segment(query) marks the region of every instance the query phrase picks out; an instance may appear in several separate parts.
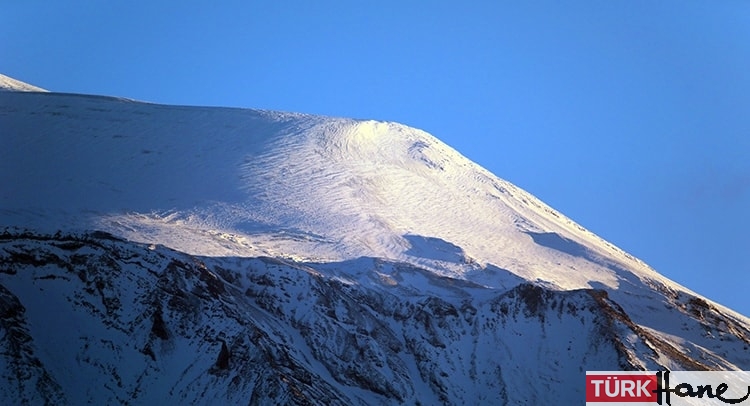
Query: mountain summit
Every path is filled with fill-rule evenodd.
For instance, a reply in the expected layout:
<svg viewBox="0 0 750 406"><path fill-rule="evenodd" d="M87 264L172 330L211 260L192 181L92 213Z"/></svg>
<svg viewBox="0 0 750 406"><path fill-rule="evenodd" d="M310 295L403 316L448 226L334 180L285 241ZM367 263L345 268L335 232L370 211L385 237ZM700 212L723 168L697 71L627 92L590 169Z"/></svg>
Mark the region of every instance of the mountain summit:
<svg viewBox="0 0 750 406"><path fill-rule="evenodd" d="M0 226L4 227L0 243L0 327L7 336L0 361L0 398L6 403L195 403L370 404L433 403L523 404L583 402L585 370L749 369L750 320L661 276L640 261L589 232L528 193L486 171L428 133L398 124L255 110L157 105L110 97L34 92L0 92ZM3 76L16 89L36 89Z"/></svg>
<svg viewBox="0 0 750 406"><path fill-rule="evenodd" d="M40 92L47 92L44 89L28 84L7 76L0 74L0 91L17 91Z"/></svg>

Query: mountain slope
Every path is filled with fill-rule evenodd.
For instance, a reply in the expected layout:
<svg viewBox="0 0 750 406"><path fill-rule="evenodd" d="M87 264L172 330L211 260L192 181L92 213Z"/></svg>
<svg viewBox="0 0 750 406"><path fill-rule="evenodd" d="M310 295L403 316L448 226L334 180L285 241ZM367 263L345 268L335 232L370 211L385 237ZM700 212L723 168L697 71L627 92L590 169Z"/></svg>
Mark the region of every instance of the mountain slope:
<svg viewBox="0 0 750 406"><path fill-rule="evenodd" d="M36 92L46 92L46 90L20 81L10 77L0 74L0 91L13 91Z"/></svg>
<svg viewBox="0 0 750 406"><path fill-rule="evenodd" d="M748 369L749 320L678 285L506 181L497 178L425 132L397 124L252 110L153 105L119 98L49 93L0 92L0 224L5 230L0 241L0 326L7 337L0 395L10 403L40 403L64 398L71 403L235 403L273 399L278 403L489 403L529 404L560 399L581 402L586 369ZM104 382L83 393L75 389L97 375ZM73 377L63 371L81 368ZM510 388L530 388L526 394Z"/></svg>
<svg viewBox="0 0 750 406"><path fill-rule="evenodd" d="M652 270L603 241L523 191L485 171L428 134L396 124L245 110L157 106L116 99L52 94L2 94L5 109L13 112L4 118L8 134L2 162L2 209L43 216L42 225L64 222L102 228L141 241L164 243L178 250L199 255L250 255L291 256L302 259L340 260L369 255L413 262L453 275L466 274L466 263L513 268L513 272L530 280L541 279L564 288L588 287L592 279L616 288L617 276L606 261L637 270L639 274L659 278Z"/></svg>
<svg viewBox="0 0 750 406"><path fill-rule="evenodd" d="M249 403L316 404L474 403L499 404L579 403L583 398L582 374L588 369L724 369L734 367L715 352L702 348L677 347L645 327L635 325L604 290L553 291L524 282L506 292L444 277L408 264L365 258L350 263L302 264L270 258L197 258L162 247L130 243L105 234L46 236L6 233L0 238L1 324L6 333L3 399L16 403L93 403L184 404ZM700 312L705 328L722 337L721 348L746 364L747 335L733 336L744 327L693 298L674 298L674 320L690 326L692 312ZM76 374L66 374L75 365Z"/></svg>

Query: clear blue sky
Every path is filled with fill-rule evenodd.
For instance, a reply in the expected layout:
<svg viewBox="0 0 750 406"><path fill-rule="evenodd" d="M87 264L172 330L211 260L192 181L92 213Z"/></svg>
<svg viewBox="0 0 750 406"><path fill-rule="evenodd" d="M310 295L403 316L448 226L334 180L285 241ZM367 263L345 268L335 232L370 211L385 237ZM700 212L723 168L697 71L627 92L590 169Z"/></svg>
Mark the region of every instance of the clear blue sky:
<svg viewBox="0 0 750 406"><path fill-rule="evenodd" d="M497 175L529 191L589 229L649 263L662 274L750 316L750 46L750 2L737 0L495 1L472 2L418 1L167 1L4 1L0 13L0 73L55 91L114 95L161 103L247 107L395 121L425 129Z"/></svg>

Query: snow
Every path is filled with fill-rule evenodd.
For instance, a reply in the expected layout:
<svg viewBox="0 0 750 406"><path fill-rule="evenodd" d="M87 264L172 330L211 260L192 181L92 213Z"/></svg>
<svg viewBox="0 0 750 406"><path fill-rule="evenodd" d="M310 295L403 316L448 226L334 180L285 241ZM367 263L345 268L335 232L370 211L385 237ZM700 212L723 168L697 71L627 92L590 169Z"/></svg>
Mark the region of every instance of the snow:
<svg viewBox="0 0 750 406"><path fill-rule="evenodd" d="M399 124L256 110L156 105L118 98L50 93L0 92L0 227L18 227L44 233L102 230L145 245L155 258L171 249L232 269L252 267L264 270L286 288L254 292L259 297L268 294L287 316L330 333L313 339L284 330L300 357L330 383L330 373L320 354L339 344L335 339L354 327L322 318L309 299L320 278L342 290L367 289L427 306L427 298L458 309L471 299L483 328L450 316L435 339L447 345L439 350L421 343L400 356L410 376L425 376L416 364L439 371L460 371L465 378L475 370L489 370L512 359L514 365L538 365L537 370L497 370L496 375L451 386L468 390L497 380L510 387L536 382L535 394L557 385L573 385L579 371L570 370L565 357L588 359L591 369L619 369L617 356L600 346L575 339L582 333L595 338L601 314L591 310L591 298L577 289L601 289L608 293L607 306L625 309L607 328L623 332L626 350L639 355L633 362L643 368L680 365L671 357L674 352L712 361L715 368L736 369L750 367L746 349L749 320L665 278L639 260L608 243L514 185L486 171L428 133ZM533 317L498 317L499 296L528 281L556 292L575 312L549 311ZM379 316L374 314L352 315L345 297L328 309L336 320L357 319L352 325L371 330ZM45 281L13 278L8 286L22 298L43 307L46 302L32 300ZM429 329L407 319L406 324L390 323L388 329L403 338L429 339ZM177 357L163 369L188 373L172 381L189 382L191 369ZM53 323L40 307L29 307L35 326ZM206 349L209 344L181 341L175 354ZM367 338L359 337L375 359L388 358ZM56 307L74 293L66 291L49 296L50 305ZM254 318L275 327L272 315L256 308ZM244 280L237 289L260 289L257 281ZM372 374L391 378L393 371L377 367ZM430 362L414 362L415 353ZM476 354L493 354L486 359L473 358ZM354 399L363 394L346 388ZM428 387L432 382L418 381L414 385ZM321 348L306 340L321 340ZM190 387L176 389L186 396ZM193 362L213 363L205 357ZM546 376L535 376L546 367Z"/></svg>
<svg viewBox="0 0 750 406"><path fill-rule="evenodd" d="M592 279L616 289L619 277L607 266L536 243L527 233L554 233L639 270L642 275L655 276L650 269L620 253L523 191L485 171L427 133L397 124L249 110L160 106L112 98L49 94L3 94L0 99L4 109L13 109L13 114L5 118L0 181L6 186L0 193L0 206L7 222L25 226L101 228L136 241L159 243L195 255L275 256L338 261L370 255L418 264L454 277L491 264L531 280L542 279L566 289L588 287Z"/></svg>
<svg viewBox="0 0 750 406"><path fill-rule="evenodd" d="M0 91L11 91L34 92L47 92L47 90L28 84L7 76L0 74Z"/></svg>
<svg viewBox="0 0 750 406"><path fill-rule="evenodd" d="M211 256L267 256L319 262L376 257L411 263L451 277L466 278L488 286L507 287L507 278L494 279L487 269L504 269L519 277L562 289L599 288L637 290L650 282L693 293L664 278L638 260L591 233L526 192L483 169L426 132L399 124L243 109L165 106L107 97L63 94L4 92L0 94L0 110L3 114L0 156L0 219L2 224L43 229L102 229L135 241L161 244L189 254Z"/></svg>

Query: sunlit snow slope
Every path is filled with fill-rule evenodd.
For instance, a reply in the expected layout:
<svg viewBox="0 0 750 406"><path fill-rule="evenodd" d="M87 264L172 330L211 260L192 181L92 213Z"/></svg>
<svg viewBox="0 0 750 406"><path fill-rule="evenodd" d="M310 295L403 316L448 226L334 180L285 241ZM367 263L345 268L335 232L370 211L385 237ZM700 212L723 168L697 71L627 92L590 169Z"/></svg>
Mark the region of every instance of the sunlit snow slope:
<svg viewBox="0 0 750 406"><path fill-rule="evenodd" d="M592 234L526 192L482 169L431 135L399 124L242 109L164 106L106 97L45 93L2 92L0 96L3 135L0 156L0 207L3 223L45 229L103 229L135 241L157 243L195 255L272 256L302 260L335 261L371 256L413 263L449 276L469 279L490 286L504 287L505 280L492 271L501 267L525 279L564 289L606 287L615 289L642 279L672 284L638 260ZM22 90L39 89L3 76L3 82ZM498 160L509 151L498 151Z"/></svg>
<svg viewBox="0 0 750 406"><path fill-rule="evenodd" d="M160 243L194 255L283 256L309 260L343 260L367 255L411 262L454 276L464 276L490 285L503 283L493 280L487 266L505 268L529 280L539 279L562 288L589 287L592 280L615 289L622 281L616 269L627 268L640 276L658 277L650 269L585 230L525 192L489 173L425 132L397 124L249 110L162 106L112 98L36 93L2 93L3 134L0 162L0 204L5 222L58 228L62 225L103 229L136 241Z"/></svg>
<svg viewBox="0 0 750 406"><path fill-rule="evenodd" d="M370 289L365 281L378 280L378 290L401 284L408 293L397 300L444 300L450 292L469 326L484 314L461 304L462 300L495 315L497 299L533 319L533 328L552 329L545 311L577 319L576 312L594 310L627 333L606 332L630 367L687 366L733 369L750 368L748 319L699 296L659 275L645 264L589 232L524 191L484 170L429 134L400 124L243 109L167 106L109 97L13 91L0 93L0 226L7 230L7 259L34 267L57 266L64 276L66 252L33 258L35 243L13 241L48 241L55 232L78 233L104 230L131 242L160 245L179 252L206 257L269 257L284 261L283 272L311 276L315 282ZM465 326L439 325L451 333L439 339L464 352ZM281 278L271 283L262 276L237 288L251 293L287 283ZM477 337L493 334L488 346L505 345L513 340L488 324ZM60 244L80 249L90 242L72 241L40 242L38 250L55 252ZM216 260L207 260L201 269L234 269L238 280L251 277ZM576 289L574 305L565 313L557 296ZM297 314L300 304L289 302L288 309L272 307L275 315ZM290 294L275 288L267 296L275 306ZM2 76L3 88L34 90ZM459 317L458 311L438 308L433 317ZM393 277L398 266L404 266L414 278ZM567 322L555 328L569 335L577 329ZM394 317L393 332L412 316ZM310 320L290 316L296 329ZM595 335L602 333L581 317L581 322ZM567 347L577 361L588 357ZM472 296L477 289L490 289L481 296ZM546 345L555 337L536 337ZM539 362L549 362L549 356L536 355ZM111 250L144 250L139 246ZM506 311L503 316L524 323ZM435 358L424 353L419 362ZM32 238L17 230L32 230ZM450 358L440 368L459 361ZM428 373L420 369L421 377L429 381ZM498 160L510 151L497 151Z"/></svg>
<svg viewBox="0 0 750 406"><path fill-rule="evenodd" d="M0 74L0 91L17 91L40 92L47 92L43 89L26 83L4 75Z"/></svg>

